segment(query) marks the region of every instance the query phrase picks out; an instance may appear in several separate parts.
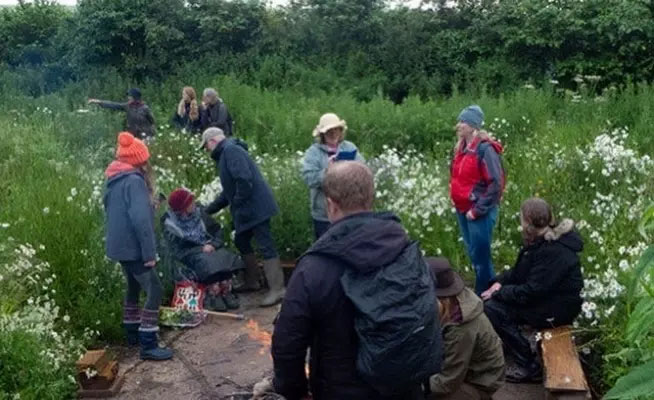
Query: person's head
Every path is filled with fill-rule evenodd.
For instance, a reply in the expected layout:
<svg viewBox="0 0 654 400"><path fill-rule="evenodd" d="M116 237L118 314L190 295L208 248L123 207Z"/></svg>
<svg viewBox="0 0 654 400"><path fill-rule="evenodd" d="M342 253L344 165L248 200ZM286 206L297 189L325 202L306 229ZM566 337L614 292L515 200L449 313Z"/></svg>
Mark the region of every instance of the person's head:
<svg viewBox="0 0 654 400"><path fill-rule="evenodd" d="M520 219L522 230L522 236L525 243L531 243L544 235L550 226L554 225L554 219L551 207L545 200L537 197L532 197L523 202L520 209Z"/></svg>
<svg viewBox="0 0 654 400"><path fill-rule="evenodd" d="M183 215L187 215L192 213L195 209L194 196L192 192L187 189L183 188L177 188L172 192L168 198L168 204L171 210L177 214Z"/></svg>
<svg viewBox="0 0 654 400"><path fill-rule="evenodd" d="M481 108L477 105L472 105L463 109L460 113L457 119L457 123L455 127L457 136L460 139L469 139L478 131L482 128L484 118L484 114Z"/></svg>
<svg viewBox="0 0 654 400"><path fill-rule="evenodd" d="M127 92L127 96L129 104L130 103L136 101L140 101L141 99L141 91L137 88L130 88Z"/></svg>
<svg viewBox="0 0 654 400"><path fill-rule="evenodd" d="M447 258L443 257L430 257L425 259L430 270L434 285L436 295L438 299L441 323L445 323L451 321L452 317L452 312L457 301L456 296L464 290L465 286L464 282L460 275L453 270Z"/></svg>
<svg viewBox="0 0 654 400"><path fill-rule="evenodd" d="M321 144L326 144L330 146L336 146L344 140L346 130L348 129L345 121L340 119L335 113L327 113L322 115L317 126L316 127L313 132L313 136L319 139Z"/></svg>
<svg viewBox="0 0 654 400"><path fill-rule="evenodd" d="M211 152L226 138L224 133L222 129L215 127L210 127L203 132L202 136L202 140L200 148L203 148L207 151Z"/></svg>
<svg viewBox="0 0 654 400"><path fill-rule="evenodd" d="M129 164L140 171L144 177L147 186L151 196L154 196L155 184L155 177L151 166L149 162L150 154L148 149L144 142L136 138L130 132L119 132L116 151L116 160Z"/></svg>
<svg viewBox="0 0 654 400"><path fill-rule="evenodd" d="M138 168L146 164L150 158L150 154L148 148L143 141L136 138L129 132L120 132L118 136L116 155L117 160L131 165Z"/></svg>
<svg viewBox="0 0 654 400"><path fill-rule="evenodd" d="M218 101L219 97L217 90L216 90L212 88L205 88L203 92L203 97L202 99L203 103L208 104L214 104Z"/></svg>
<svg viewBox="0 0 654 400"><path fill-rule="evenodd" d="M182 98L186 103L190 103L191 101L196 100L196 93L193 87L187 86L183 88L182 93Z"/></svg>
<svg viewBox="0 0 654 400"><path fill-rule="evenodd" d="M327 213L329 221L333 223L350 215L362 212L372 211L374 200L374 178L372 173L368 167L362 163L354 161L341 161L329 167L326 171L322 186L326 198L327 206Z"/></svg>

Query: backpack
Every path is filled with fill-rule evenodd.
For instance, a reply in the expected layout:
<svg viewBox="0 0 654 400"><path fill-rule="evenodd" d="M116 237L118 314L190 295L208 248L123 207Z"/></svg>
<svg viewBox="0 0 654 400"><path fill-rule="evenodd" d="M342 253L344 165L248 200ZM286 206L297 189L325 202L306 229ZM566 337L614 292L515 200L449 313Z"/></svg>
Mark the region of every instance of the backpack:
<svg viewBox="0 0 654 400"><path fill-rule="evenodd" d="M418 386L434 374L440 372L442 352L442 341L435 294L432 279L417 242L413 242L406 247L395 262L375 270L363 272L348 267L341 278L341 284L346 295L355 306L355 330L359 340L359 345L356 363L357 371L362 379L383 395L400 395Z"/></svg>
<svg viewBox="0 0 654 400"><path fill-rule="evenodd" d="M486 150L492 145L487 141L482 141L477 147L476 151L477 151L478 168L481 174L482 168L483 158ZM502 181L500 197L501 198L504 192L506 184L506 178L507 174L504 165L502 156L499 154L496 155L499 157L502 179Z"/></svg>

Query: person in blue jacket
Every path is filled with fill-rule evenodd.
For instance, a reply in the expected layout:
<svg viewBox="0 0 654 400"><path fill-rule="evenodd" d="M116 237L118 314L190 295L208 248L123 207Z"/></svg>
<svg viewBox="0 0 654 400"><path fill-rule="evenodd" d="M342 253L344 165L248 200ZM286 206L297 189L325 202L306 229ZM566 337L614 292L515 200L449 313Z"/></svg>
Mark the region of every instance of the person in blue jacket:
<svg viewBox="0 0 654 400"><path fill-rule="evenodd" d="M322 186L326 170L332 164L341 160L354 160L365 162L357 147L351 142L345 140L345 134L347 130L346 122L333 113L327 113L320 118L319 123L313 131L314 142L306 151L303 159L302 170L303 179L310 189L310 207L316 241L328 230L330 225L326 210L326 201Z"/></svg>
<svg viewBox="0 0 654 400"><path fill-rule="evenodd" d="M127 333L128 344L135 345L140 344L140 358L150 360L166 360L173 356L172 350L159 347L157 338L159 309L162 297L162 287L155 269L157 256L154 226L154 213L153 180L148 160L150 156L147 146L127 131L119 134L115 161L111 162L105 172L107 180L104 198L104 206L106 214L106 254L108 258L120 263L127 283L127 289L123 310L123 323ZM146 298L142 311L139 305L140 290L146 291Z"/></svg>
<svg viewBox="0 0 654 400"><path fill-rule="evenodd" d="M283 272L274 240L271 233L270 220L279 211L271 189L247 151L247 146L240 140L225 137L225 133L219 128L213 127L203 131L202 146L210 153L218 168L223 191L204 209L209 215L214 214L229 205L235 232L235 244L242 255L245 266L245 284L241 291L259 290L259 269L251 242L254 238L264 259L263 264L264 273L270 290L259 305L267 308L281 302L285 293Z"/></svg>

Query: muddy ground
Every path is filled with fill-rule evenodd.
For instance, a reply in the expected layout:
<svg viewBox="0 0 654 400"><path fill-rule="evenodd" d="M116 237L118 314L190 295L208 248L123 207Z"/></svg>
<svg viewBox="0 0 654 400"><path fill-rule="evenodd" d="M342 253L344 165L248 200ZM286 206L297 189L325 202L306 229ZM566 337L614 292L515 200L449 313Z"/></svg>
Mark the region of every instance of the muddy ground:
<svg viewBox="0 0 654 400"><path fill-rule="evenodd" d="M115 398L125 400L139 400L143 399L158 400L212 400L245 399L254 384L263 378L271 375L272 363L267 346L252 337L253 329L246 326L249 319L257 322L261 330L272 332L272 321L279 308L260 309L256 305L260 295L241 296L242 307L238 312L243 313L247 319L240 321L211 317L197 328L186 330L168 330L162 332L163 340L175 350L174 360L161 362L143 362L138 359L138 351L134 349L119 349L121 373L125 375L125 382L119 395ZM507 385L493 396L495 400L544 400L544 392L539 385Z"/></svg>

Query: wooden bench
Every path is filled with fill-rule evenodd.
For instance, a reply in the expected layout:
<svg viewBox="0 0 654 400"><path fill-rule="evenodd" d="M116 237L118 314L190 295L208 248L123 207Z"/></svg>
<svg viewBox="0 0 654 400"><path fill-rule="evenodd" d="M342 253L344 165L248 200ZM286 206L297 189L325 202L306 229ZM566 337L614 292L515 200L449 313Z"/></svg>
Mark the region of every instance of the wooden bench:
<svg viewBox="0 0 654 400"><path fill-rule="evenodd" d="M588 386L575 346L569 326L563 326L552 329L545 330L541 332L543 336L541 343L542 354L544 373L544 386L546 390L548 400L582 400L591 398Z"/></svg>

